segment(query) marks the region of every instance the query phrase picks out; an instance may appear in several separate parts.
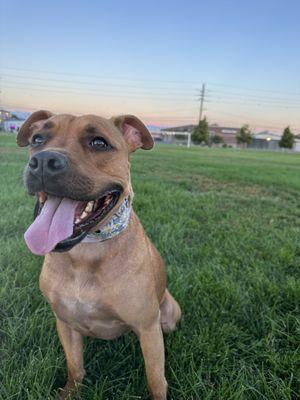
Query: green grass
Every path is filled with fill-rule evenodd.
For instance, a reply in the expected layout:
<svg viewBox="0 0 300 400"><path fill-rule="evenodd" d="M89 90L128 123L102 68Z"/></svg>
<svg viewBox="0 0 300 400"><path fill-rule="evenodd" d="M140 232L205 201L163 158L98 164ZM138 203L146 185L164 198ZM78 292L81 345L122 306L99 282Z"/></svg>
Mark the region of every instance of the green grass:
<svg viewBox="0 0 300 400"><path fill-rule="evenodd" d="M300 155L221 149L191 149L157 146L153 152L139 151L132 157L132 172L135 195L134 206L147 232L165 259L170 290L182 306L183 318L179 329L165 338L166 350L166 374L169 384L169 399L279 400L298 399L300 391L300 325L299 321L300 285ZM0 398L28 400L53 399L57 388L64 383L66 375L64 356L55 331L54 316L38 290L38 277L42 259L29 253L21 236L32 219L33 199L26 195L21 183L22 170L27 158L26 150L17 149L12 137L0 136L1 171L0 176L1 197L0 296L1 329L0 334ZM82 399L93 400L105 399L112 400L147 398L147 391L139 345L134 335L130 334L112 342L89 339L85 340L85 363L87 374L82 390Z"/></svg>

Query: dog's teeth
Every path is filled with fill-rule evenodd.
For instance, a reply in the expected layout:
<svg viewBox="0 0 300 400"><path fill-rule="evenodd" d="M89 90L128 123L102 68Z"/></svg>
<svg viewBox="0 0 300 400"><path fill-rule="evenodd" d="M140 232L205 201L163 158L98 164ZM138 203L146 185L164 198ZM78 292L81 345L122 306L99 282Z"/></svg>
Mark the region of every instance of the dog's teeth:
<svg viewBox="0 0 300 400"><path fill-rule="evenodd" d="M39 201L40 203L44 203L46 201L47 197L44 192L39 192L38 195Z"/></svg>
<svg viewBox="0 0 300 400"><path fill-rule="evenodd" d="M80 222L80 218L76 218L75 223L76 224L78 224Z"/></svg>
<svg viewBox="0 0 300 400"><path fill-rule="evenodd" d="M80 218L81 219L86 218L88 215L88 213L84 211L81 215Z"/></svg>
<svg viewBox="0 0 300 400"><path fill-rule="evenodd" d="M93 210L93 206L94 202L92 201L90 201L87 205L85 209L85 212L89 213L90 212Z"/></svg>

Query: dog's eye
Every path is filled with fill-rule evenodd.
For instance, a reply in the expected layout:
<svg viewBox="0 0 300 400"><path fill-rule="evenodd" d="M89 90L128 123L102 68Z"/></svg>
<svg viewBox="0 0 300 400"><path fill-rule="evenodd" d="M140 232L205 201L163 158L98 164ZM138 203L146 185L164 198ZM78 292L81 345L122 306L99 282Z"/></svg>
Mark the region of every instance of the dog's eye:
<svg viewBox="0 0 300 400"><path fill-rule="evenodd" d="M33 136L32 139L32 144L35 145L39 145L44 143L45 142L45 138L42 136L38 134L37 134Z"/></svg>
<svg viewBox="0 0 300 400"><path fill-rule="evenodd" d="M109 147L106 141L101 137L96 137L92 139L89 144L90 144L91 147L96 150L105 150Z"/></svg>

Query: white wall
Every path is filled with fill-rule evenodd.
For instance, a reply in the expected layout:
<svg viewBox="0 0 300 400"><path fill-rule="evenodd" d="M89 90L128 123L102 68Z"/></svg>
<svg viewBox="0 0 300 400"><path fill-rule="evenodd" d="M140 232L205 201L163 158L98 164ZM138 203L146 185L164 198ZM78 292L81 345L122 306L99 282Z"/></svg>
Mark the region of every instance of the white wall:
<svg viewBox="0 0 300 400"><path fill-rule="evenodd" d="M293 148L294 150L295 151L300 152L300 141L296 141Z"/></svg>

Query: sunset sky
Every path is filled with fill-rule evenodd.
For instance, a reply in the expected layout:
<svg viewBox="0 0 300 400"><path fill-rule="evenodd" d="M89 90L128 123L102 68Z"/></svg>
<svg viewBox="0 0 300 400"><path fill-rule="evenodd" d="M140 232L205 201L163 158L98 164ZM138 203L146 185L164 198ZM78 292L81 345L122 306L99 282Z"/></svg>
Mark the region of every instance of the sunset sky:
<svg viewBox="0 0 300 400"><path fill-rule="evenodd" d="M74 0L28 1L1 0L0 25L1 42L0 47L1 107L31 111L42 107L55 112L92 113L107 116L123 113L135 114L149 124L162 125L178 125L197 122L200 104L197 100L202 83L206 84L205 114L211 123L233 126L249 123L254 129L280 130L289 124L297 134L300 130L300 2L296 0L208 1L118 1Z"/></svg>

